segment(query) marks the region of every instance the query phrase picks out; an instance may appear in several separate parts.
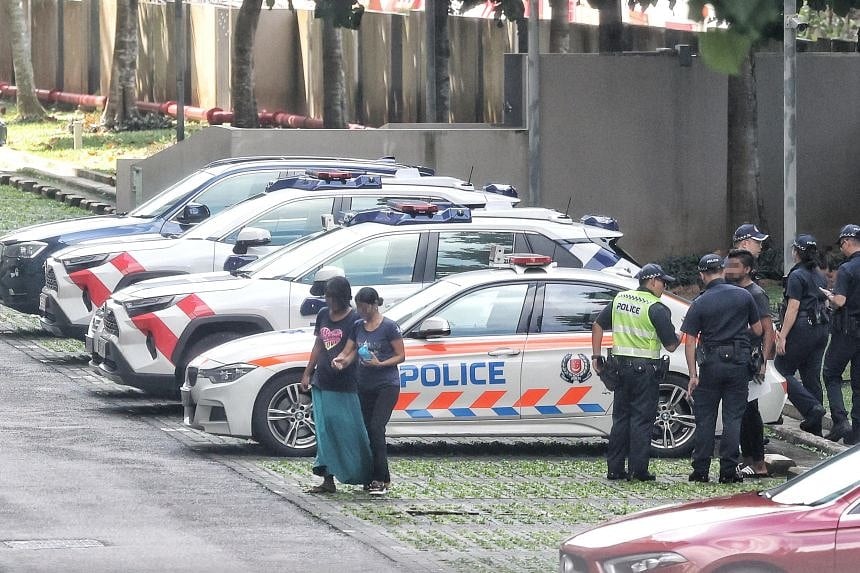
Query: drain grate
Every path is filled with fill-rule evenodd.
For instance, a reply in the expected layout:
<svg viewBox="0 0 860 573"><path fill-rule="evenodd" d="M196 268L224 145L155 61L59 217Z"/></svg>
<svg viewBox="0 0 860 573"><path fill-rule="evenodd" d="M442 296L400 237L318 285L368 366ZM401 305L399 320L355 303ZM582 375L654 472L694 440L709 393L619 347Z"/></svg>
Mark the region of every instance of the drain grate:
<svg viewBox="0 0 860 573"><path fill-rule="evenodd" d="M0 541L0 548L23 550L58 549L71 549L97 547L102 547L106 545L98 540L88 539L41 539L37 540L4 540Z"/></svg>

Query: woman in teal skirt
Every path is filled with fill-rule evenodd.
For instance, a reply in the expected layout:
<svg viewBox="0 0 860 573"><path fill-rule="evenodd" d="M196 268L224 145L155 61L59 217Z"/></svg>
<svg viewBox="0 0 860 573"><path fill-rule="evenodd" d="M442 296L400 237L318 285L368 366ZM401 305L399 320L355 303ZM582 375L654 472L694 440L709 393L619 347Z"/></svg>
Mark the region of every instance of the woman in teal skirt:
<svg viewBox="0 0 860 573"><path fill-rule="evenodd" d="M327 306L318 313L314 332L316 337L309 362L302 377L301 385L303 390L312 389L313 411L317 442L317 453L312 472L323 478L323 483L310 489L310 493L332 493L336 491L335 478L342 483L363 485L369 483L372 463L371 452L358 398L355 368L339 370L332 367L332 361L342 350L351 337L356 321L360 318L350 306L351 288L347 279L337 275L325 283L325 297Z"/></svg>

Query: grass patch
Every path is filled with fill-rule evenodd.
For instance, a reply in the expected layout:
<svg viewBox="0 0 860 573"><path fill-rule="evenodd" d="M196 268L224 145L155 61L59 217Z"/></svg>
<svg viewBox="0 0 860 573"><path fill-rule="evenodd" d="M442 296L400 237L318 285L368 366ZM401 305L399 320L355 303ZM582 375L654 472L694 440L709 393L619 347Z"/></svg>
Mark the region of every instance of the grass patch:
<svg viewBox="0 0 860 573"><path fill-rule="evenodd" d="M69 205L9 186L0 186L0 234L35 224L65 219L69 219L93 215L89 211Z"/></svg>
<svg viewBox="0 0 860 573"><path fill-rule="evenodd" d="M125 156L138 157L147 157L172 145L176 140L175 128L123 132L98 131L100 112L83 113L52 108L48 110L51 117L45 121L30 123L16 123L11 121L17 113L14 103L7 103L7 144L10 148L53 159L75 163L85 168L110 174L115 174L117 158ZM75 150L71 124L76 119L83 119L82 149ZM202 124L186 121L185 130L187 135L203 128Z"/></svg>

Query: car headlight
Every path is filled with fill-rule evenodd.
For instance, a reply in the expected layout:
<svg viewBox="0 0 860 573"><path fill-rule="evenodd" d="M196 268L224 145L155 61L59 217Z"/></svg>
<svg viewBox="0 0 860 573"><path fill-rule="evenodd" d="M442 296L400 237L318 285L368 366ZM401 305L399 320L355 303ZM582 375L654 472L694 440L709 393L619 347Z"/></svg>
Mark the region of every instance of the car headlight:
<svg viewBox="0 0 860 573"><path fill-rule="evenodd" d="M559 567L558 569L559 573L587 573L588 568L584 561L580 558L572 556L560 551L559 554Z"/></svg>
<svg viewBox="0 0 860 573"><path fill-rule="evenodd" d="M201 369L198 374L198 377L203 377L207 378L214 384L228 383L236 380L256 369L256 366L244 363L232 364L210 369Z"/></svg>
<svg viewBox="0 0 860 573"><path fill-rule="evenodd" d="M4 249L3 255L7 257L30 259L35 257L47 247L47 243L36 241L31 241L7 245Z"/></svg>
<svg viewBox="0 0 860 573"><path fill-rule="evenodd" d="M172 295L151 297L126 301L122 303L126 312L130 317L158 311L168 307L172 305L176 297Z"/></svg>
<svg viewBox="0 0 860 573"><path fill-rule="evenodd" d="M658 570L663 567L688 562L685 558L677 553L669 552L660 552L656 553L638 554L611 559L603 562L602 567L608 573L638 573Z"/></svg>
<svg viewBox="0 0 860 573"><path fill-rule="evenodd" d="M111 253L106 253L102 254L95 254L70 257L61 261L68 274L69 273L97 266L106 261L110 254Z"/></svg>

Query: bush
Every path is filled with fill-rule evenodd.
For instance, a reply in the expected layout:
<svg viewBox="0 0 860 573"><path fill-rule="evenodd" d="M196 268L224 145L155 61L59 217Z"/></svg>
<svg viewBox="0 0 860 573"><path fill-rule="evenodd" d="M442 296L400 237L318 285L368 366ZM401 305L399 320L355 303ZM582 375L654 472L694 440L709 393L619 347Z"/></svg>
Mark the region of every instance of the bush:
<svg viewBox="0 0 860 573"><path fill-rule="evenodd" d="M668 274L675 278L677 282L672 285L673 287L680 286L695 285L698 281L698 272L697 267L700 255L689 254L691 255L670 256L656 262L663 268L663 270Z"/></svg>

